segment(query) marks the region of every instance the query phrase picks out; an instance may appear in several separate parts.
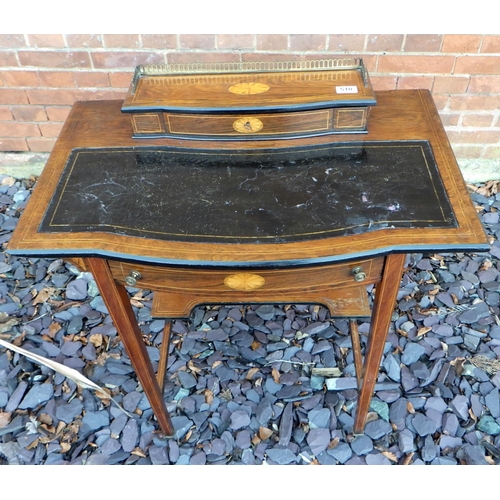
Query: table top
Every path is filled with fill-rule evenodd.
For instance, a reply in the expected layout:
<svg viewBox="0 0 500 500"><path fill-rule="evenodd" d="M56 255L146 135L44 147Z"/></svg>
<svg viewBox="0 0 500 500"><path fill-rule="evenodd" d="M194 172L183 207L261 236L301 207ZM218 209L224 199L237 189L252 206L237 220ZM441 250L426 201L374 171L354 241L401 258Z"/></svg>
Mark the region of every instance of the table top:
<svg viewBox="0 0 500 500"><path fill-rule="evenodd" d="M287 140L232 141L204 141L165 139L133 139L129 117L120 112L122 101L76 102L71 112L10 243L9 252L20 255L45 255L73 257L89 255L170 264L250 266L276 266L338 261L392 252L488 250L487 240L465 186L430 94L426 90L377 92L377 106L371 110L367 135L350 134Z"/></svg>

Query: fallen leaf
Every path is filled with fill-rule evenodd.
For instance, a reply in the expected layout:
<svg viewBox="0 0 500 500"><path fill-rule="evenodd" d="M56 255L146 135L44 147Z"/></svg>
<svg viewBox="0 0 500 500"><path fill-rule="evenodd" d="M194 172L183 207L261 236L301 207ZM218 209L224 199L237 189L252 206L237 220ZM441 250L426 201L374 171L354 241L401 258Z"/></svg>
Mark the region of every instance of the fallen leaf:
<svg viewBox="0 0 500 500"><path fill-rule="evenodd" d="M415 414L415 410L412 403L409 401L407 401L406 407L408 412L411 414Z"/></svg>
<svg viewBox="0 0 500 500"><path fill-rule="evenodd" d="M279 371L275 368L273 368L272 371L272 377L275 383L278 384L280 383L280 375Z"/></svg>
<svg viewBox="0 0 500 500"><path fill-rule="evenodd" d="M56 288L48 287L46 287L39 292L34 299L32 303L32 305L36 305L38 304L47 302L49 298L55 295L57 290Z"/></svg>
<svg viewBox="0 0 500 500"><path fill-rule="evenodd" d="M102 334L93 334L89 337L88 341L93 344L96 348L100 347L103 343L103 338Z"/></svg>
<svg viewBox="0 0 500 500"><path fill-rule="evenodd" d="M382 451L381 453L387 458L391 461L395 462L395 464L398 460L395 454L391 452L387 451Z"/></svg>
<svg viewBox="0 0 500 500"><path fill-rule="evenodd" d="M62 328L60 324L56 322L54 322L49 325L49 326L47 334L52 340L55 336L61 329Z"/></svg>
<svg viewBox="0 0 500 500"><path fill-rule="evenodd" d="M255 374L259 372L259 368L255 367L250 369L249 369L245 377L246 380L252 380Z"/></svg>
<svg viewBox="0 0 500 500"><path fill-rule="evenodd" d="M265 440L269 438L273 433L273 432L271 429L264 427L261 426L259 429L259 436L261 440Z"/></svg>
<svg viewBox="0 0 500 500"><path fill-rule="evenodd" d="M210 389L206 389L204 392L205 400L206 403L210 405L212 404L214 399L214 395L212 391Z"/></svg>
<svg viewBox="0 0 500 500"><path fill-rule="evenodd" d="M12 413L10 412L0 412L0 429L3 428L10 423Z"/></svg>
<svg viewBox="0 0 500 500"><path fill-rule="evenodd" d="M433 327L421 327L417 332L417 337L420 337L424 335L433 329L431 328Z"/></svg>
<svg viewBox="0 0 500 500"><path fill-rule="evenodd" d="M252 350L256 350L261 346L260 342L259 342L256 340L254 340L251 345Z"/></svg>
<svg viewBox="0 0 500 500"><path fill-rule="evenodd" d="M413 459L414 452L410 452L404 459L404 460L402 465L409 465L412 461L412 457Z"/></svg>

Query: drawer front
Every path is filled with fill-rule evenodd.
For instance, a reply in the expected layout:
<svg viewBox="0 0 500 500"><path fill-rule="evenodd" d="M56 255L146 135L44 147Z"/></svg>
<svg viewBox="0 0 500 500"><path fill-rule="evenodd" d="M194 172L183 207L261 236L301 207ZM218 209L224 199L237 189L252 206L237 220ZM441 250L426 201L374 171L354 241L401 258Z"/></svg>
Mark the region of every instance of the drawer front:
<svg viewBox="0 0 500 500"><path fill-rule="evenodd" d="M142 114L135 114L131 115L132 125L134 133L139 135L144 134L148 135L151 134L163 134L165 131L161 114L159 113L144 113Z"/></svg>
<svg viewBox="0 0 500 500"><path fill-rule="evenodd" d="M168 133L174 135L209 136L229 136L233 137L244 136L256 136L299 134L325 133L331 129L332 110L313 111L296 113L285 113L240 115L236 114L226 115L200 114L181 114L165 113L164 118Z"/></svg>
<svg viewBox="0 0 500 500"><path fill-rule="evenodd" d="M368 108L356 107L358 108L346 108L334 110L333 117L333 126L334 130L354 131L361 130L366 130L367 122Z"/></svg>
<svg viewBox="0 0 500 500"><path fill-rule="evenodd" d="M121 263L117 261L108 261L114 278L121 283L151 290L170 291L179 293L202 294L206 292L231 295L235 292L262 292L301 291L330 288L334 286L356 286L378 282L381 276L384 258L369 259L346 263L302 268L291 268L271 270L243 270L239 269L221 270L164 267L152 265L143 265L132 263ZM358 273L357 279L364 278L360 281L356 280L352 270L356 268L362 268Z"/></svg>

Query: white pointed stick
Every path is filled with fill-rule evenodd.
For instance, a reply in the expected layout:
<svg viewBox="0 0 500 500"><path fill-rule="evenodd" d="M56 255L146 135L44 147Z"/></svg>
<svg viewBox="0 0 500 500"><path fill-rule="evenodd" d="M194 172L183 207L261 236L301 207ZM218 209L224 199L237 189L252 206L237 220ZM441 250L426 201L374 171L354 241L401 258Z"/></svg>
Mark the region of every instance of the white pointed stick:
<svg viewBox="0 0 500 500"><path fill-rule="evenodd" d="M107 397L123 412L130 417L133 416L123 408L102 388L76 370L27 350L0 339L0 344L6 348L16 352L61 374L70 379L82 388L94 390L103 394Z"/></svg>

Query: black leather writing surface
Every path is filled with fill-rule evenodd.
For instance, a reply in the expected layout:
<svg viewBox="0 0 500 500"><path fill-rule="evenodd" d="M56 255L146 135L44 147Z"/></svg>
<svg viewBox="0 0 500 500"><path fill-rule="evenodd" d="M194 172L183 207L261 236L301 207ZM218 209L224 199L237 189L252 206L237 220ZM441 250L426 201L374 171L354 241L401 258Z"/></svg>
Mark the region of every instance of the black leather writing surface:
<svg viewBox="0 0 500 500"><path fill-rule="evenodd" d="M383 228L458 227L438 172L430 146L427 141L337 143L276 149L242 150L219 150L158 147L79 149L72 152L40 227L41 232L79 232L94 231L173 241L195 241L229 243L269 243L299 241L375 231Z"/></svg>

